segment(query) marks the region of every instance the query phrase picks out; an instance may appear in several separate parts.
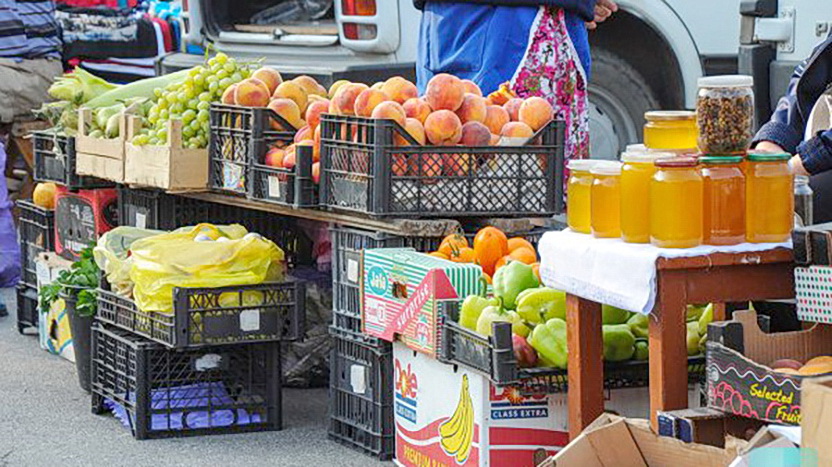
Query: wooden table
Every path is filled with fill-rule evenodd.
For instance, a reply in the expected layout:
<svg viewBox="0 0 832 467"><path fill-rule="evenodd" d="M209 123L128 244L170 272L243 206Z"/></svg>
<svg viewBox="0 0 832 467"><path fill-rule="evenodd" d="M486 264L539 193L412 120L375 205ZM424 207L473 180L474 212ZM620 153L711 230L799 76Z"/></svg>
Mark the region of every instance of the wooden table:
<svg viewBox="0 0 832 467"><path fill-rule="evenodd" d="M790 298L794 297L793 255L791 250L782 248L763 252L735 254L722 253L688 258L659 259L657 265L657 297L649 325L649 377L651 423L656 431L656 411L688 408L688 384L686 338L686 304L715 303L715 321L725 319L725 303ZM602 319L600 304L568 294L567 301L568 348L568 395L570 436L574 438L590 423L604 412Z"/></svg>

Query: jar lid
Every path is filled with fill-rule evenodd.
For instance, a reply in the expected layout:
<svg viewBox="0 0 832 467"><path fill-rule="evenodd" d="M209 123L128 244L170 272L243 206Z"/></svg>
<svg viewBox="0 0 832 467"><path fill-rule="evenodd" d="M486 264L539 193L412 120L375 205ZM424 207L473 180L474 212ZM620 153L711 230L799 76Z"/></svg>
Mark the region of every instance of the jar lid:
<svg viewBox="0 0 832 467"><path fill-rule="evenodd" d="M645 113L644 118L649 121L674 121L691 120L695 119L695 112L684 110L664 110L660 111L649 111Z"/></svg>
<svg viewBox="0 0 832 467"><path fill-rule="evenodd" d="M792 158L791 154L785 153L763 153L760 152L756 153L749 153L747 157L750 162L768 162L787 161Z"/></svg>
<svg viewBox="0 0 832 467"><path fill-rule="evenodd" d="M730 164L740 164L743 160L743 156L704 156L697 159L700 163L713 165Z"/></svg>
<svg viewBox="0 0 832 467"><path fill-rule="evenodd" d="M666 158L658 160L654 163L657 167L666 168L681 168L696 167L698 163L698 159L694 157L674 157L672 158Z"/></svg>
<svg viewBox="0 0 832 467"><path fill-rule="evenodd" d="M621 163L616 161L598 161L591 169L591 173L594 175L620 175L621 171Z"/></svg>
<svg viewBox="0 0 832 467"><path fill-rule="evenodd" d="M745 75L723 75L719 76L703 77L698 79L698 86L701 88L722 88L745 87L752 87L754 83L753 77Z"/></svg>
<svg viewBox="0 0 832 467"><path fill-rule="evenodd" d="M644 152L648 151L648 149L645 144L629 144L628 146L627 144L625 151L628 152Z"/></svg>
<svg viewBox="0 0 832 467"><path fill-rule="evenodd" d="M593 166L601 161L589 159L574 159L568 161L567 166L568 169L574 171L580 171L587 172L591 170Z"/></svg>
<svg viewBox="0 0 832 467"><path fill-rule="evenodd" d="M632 152L626 151L621 154L621 161L627 163L653 163L660 159L676 157L676 154L669 152Z"/></svg>

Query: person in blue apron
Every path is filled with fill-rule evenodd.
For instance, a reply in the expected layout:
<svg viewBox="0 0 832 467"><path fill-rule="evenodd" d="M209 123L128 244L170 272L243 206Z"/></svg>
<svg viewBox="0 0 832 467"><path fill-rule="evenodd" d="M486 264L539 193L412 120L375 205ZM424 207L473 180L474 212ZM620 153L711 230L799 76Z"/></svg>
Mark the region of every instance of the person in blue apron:
<svg viewBox="0 0 832 467"><path fill-rule="evenodd" d="M587 30L608 18L618 8L613 0L413 0L416 7L423 10L416 70L419 89L423 92L428 82L435 74L446 73L474 81L486 95L497 90L504 82L520 98L539 96L548 100L555 110L555 118L566 121L566 158L589 158L589 111L587 85L591 63Z"/></svg>
<svg viewBox="0 0 832 467"><path fill-rule="evenodd" d="M771 152L786 152L794 155L790 162L795 174L811 176L810 183L814 192L814 223L832 222L832 33L828 38L815 48L811 56L795 70L785 96L781 98L771 120L760 129L754 139L753 147L757 150Z"/></svg>

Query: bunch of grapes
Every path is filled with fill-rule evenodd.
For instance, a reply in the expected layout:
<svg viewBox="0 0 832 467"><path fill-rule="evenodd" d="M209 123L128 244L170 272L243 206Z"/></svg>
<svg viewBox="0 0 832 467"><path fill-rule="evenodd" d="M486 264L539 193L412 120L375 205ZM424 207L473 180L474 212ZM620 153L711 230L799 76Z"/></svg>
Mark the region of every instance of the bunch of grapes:
<svg viewBox="0 0 832 467"><path fill-rule="evenodd" d="M251 75L250 66L238 64L236 60L223 53L218 53L207 61L205 65L192 68L184 81L155 90L156 101L147 114L142 131L131 141L136 145L165 145L168 141L168 121L180 119L182 123L183 146L193 149L207 147L210 133L210 119L209 110L212 102L219 102L225 90L230 86L243 80Z"/></svg>

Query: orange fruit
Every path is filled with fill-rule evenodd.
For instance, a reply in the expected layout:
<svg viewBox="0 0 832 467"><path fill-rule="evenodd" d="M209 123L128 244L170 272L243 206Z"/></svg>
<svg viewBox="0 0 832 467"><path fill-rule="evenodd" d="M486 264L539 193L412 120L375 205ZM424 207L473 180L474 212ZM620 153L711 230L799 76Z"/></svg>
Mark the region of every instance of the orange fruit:
<svg viewBox="0 0 832 467"><path fill-rule="evenodd" d="M450 255L450 260L454 262L461 263L473 263L475 259L475 254L473 249L469 247L464 247L457 250Z"/></svg>
<svg viewBox="0 0 832 467"><path fill-rule="evenodd" d="M519 248L510 252L508 256L512 259L516 260L525 264L532 264L537 262L537 257L536 253L532 250L527 248Z"/></svg>
<svg viewBox="0 0 832 467"><path fill-rule="evenodd" d="M485 227L478 232L475 237L473 246L476 256L477 263L482 267L484 272L490 275L494 273L495 269L495 265L500 259L508 254L508 240L505 234L500 230L494 227Z"/></svg>
<svg viewBox="0 0 832 467"><path fill-rule="evenodd" d="M540 272L540 263L536 262L531 264L532 268L533 271L537 278L539 282L543 282L541 281Z"/></svg>
<svg viewBox="0 0 832 467"><path fill-rule="evenodd" d="M534 246L529 242L523 238L519 237L515 237L508 239L507 246L508 244L508 250L511 252L519 248L526 248L532 251L536 251L535 250Z"/></svg>
<svg viewBox="0 0 832 467"><path fill-rule="evenodd" d="M454 251L459 251L460 249L469 247L468 241L463 235L459 234L452 234L445 237L442 241L438 250L441 253L445 254L447 257L451 257Z"/></svg>
<svg viewBox="0 0 832 467"><path fill-rule="evenodd" d="M428 253L429 256L431 256L447 260L451 259L446 255L440 252L437 251L435 252Z"/></svg>
<svg viewBox="0 0 832 467"><path fill-rule="evenodd" d="M494 270L495 272L504 266L510 261L514 259L507 255L498 260L495 264L494 266Z"/></svg>

